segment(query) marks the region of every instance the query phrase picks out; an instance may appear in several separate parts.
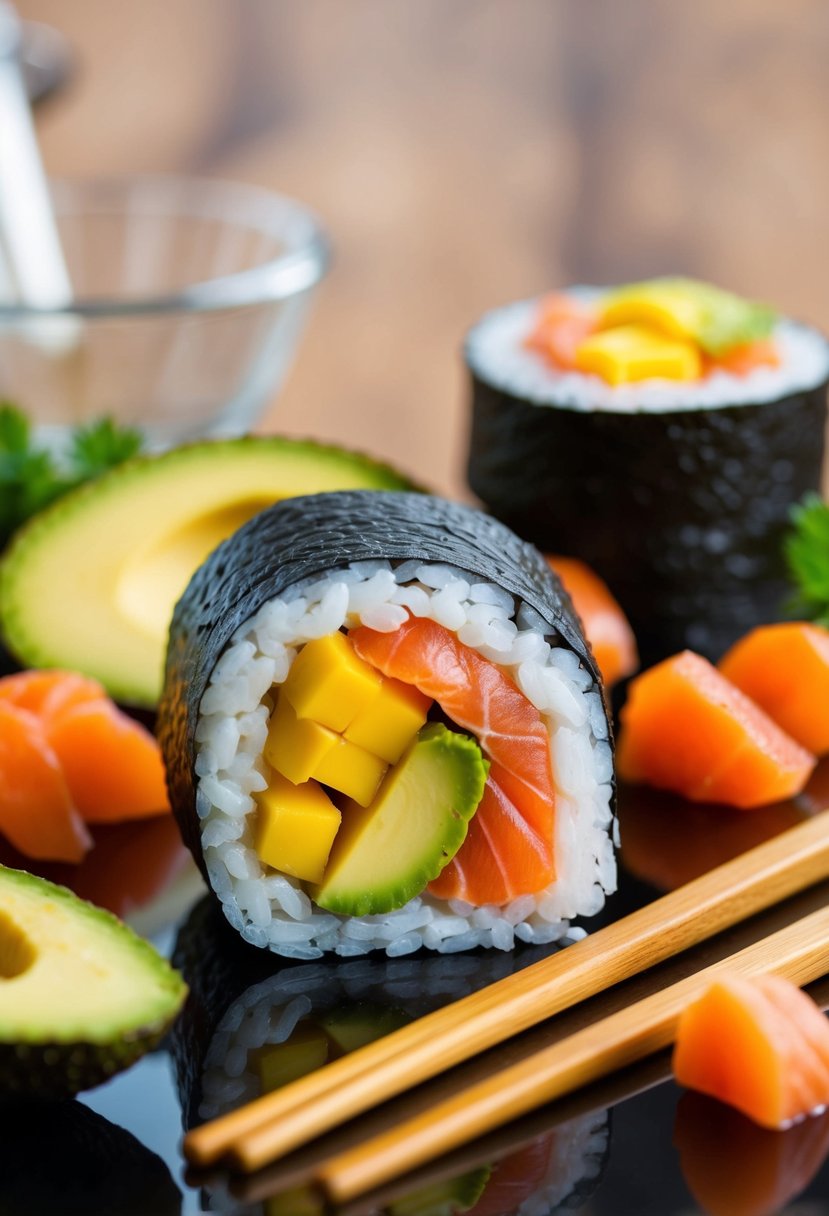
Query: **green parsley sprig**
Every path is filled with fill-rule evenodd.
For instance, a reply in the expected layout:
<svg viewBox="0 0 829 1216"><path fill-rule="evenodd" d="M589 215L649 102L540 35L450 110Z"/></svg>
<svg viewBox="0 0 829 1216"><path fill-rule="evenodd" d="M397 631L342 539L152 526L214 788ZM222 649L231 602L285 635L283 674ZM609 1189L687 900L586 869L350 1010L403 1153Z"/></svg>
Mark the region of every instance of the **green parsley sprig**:
<svg viewBox="0 0 829 1216"><path fill-rule="evenodd" d="M806 496L792 511L793 528L785 540L784 551L787 563L796 588L796 610L803 615L829 628L829 505L816 492Z"/></svg>
<svg viewBox="0 0 829 1216"><path fill-rule="evenodd" d="M32 516L75 487L98 476L136 454L142 446L142 434L133 428L119 427L108 417L73 429L66 455L60 458L34 440L29 418L12 403L0 403L0 548L4 547L12 533Z"/></svg>

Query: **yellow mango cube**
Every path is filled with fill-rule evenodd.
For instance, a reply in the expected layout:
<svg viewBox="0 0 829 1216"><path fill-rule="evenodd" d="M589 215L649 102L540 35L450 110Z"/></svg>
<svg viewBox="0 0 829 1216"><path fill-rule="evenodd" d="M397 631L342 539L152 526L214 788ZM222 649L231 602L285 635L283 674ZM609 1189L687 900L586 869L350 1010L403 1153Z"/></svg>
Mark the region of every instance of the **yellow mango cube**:
<svg viewBox="0 0 829 1216"><path fill-rule="evenodd" d="M659 279L620 288L610 293L600 314L600 324L603 329L631 325L639 325L660 331L667 336L696 341L705 319L704 301L695 290L696 283L689 289L685 280Z"/></svg>
<svg viewBox="0 0 829 1216"><path fill-rule="evenodd" d="M253 1054L263 1093L271 1092L293 1082L323 1066L328 1060L331 1044L327 1035L318 1026L300 1022L287 1041L277 1044L269 1044L256 1049Z"/></svg>
<svg viewBox="0 0 829 1216"><path fill-rule="evenodd" d="M359 713L345 731L346 739L372 752L391 764L396 763L425 722L432 700L412 686L392 678L385 678L378 696Z"/></svg>
<svg viewBox="0 0 829 1216"><path fill-rule="evenodd" d="M577 347L575 357L576 366L584 372L597 374L612 385L657 378L681 381L692 381L700 378L702 371L701 357L697 348L689 342L667 337L644 326L636 325L626 325L592 334Z"/></svg>
<svg viewBox="0 0 829 1216"><path fill-rule="evenodd" d="M316 765L313 775L316 779L351 798L362 806L368 806L373 799L387 768L386 763L378 756L360 747L340 736L336 746L326 753Z"/></svg>
<svg viewBox="0 0 829 1216"><path fill-rule="evenodd" d="M258 856L268 866L302 880L317 883L321 881L333 843L341 822L341 814L317 783L312 780L298 786L277 773L273 773L269 787L256 795L258 809L256 818L255 845Z"/></svg>
<svg viewBox="0 0 829 1216"><path fill-rule="evenodd" d="M378 671L358 657L352 645L343 633L339 632L307 642L302 648L293 663L281 692L290 702L299 718L313 720L337 732L343 732L352 721L379 693L382 679Z"/></svg>
<svg viewBox="0 0 829 1216"><path fill-rule="evenodd" d="M298 718L284 694L280 693L270 724L268 736L264 749L264 757L271 767L296 785L306 782L314 776L316 768L326 754L339 743L339 735L311 720Z"/></svg>

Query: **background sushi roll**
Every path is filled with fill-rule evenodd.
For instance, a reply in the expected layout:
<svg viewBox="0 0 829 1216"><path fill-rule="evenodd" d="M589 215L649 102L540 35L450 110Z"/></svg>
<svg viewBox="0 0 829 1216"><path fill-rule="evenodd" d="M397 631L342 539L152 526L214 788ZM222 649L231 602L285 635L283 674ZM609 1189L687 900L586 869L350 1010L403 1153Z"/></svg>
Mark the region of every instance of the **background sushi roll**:
<svg viewBox="0 0 829 1216"><path fill-rule="evenodd" d="M465 353L471 378L472 422L468 467L469 484L490 511L544 551L569 554L587 560L608 583L630 618L645 665L687 646L716 660L746 628L780 618L789 593L782 553L782 539L792 502L821 485L829 351L822 335L792 321L776 319L770 332L779 366L764 364L737 373L704 361L700 377L673 381L662 378L612 385L598 375L554 364L529 345L543 303L528 299L486 315L469 333ZM560 298L588 311L606 296L599 289L574 289ZM563 328L573 346L559 356L575 365L579 334Z"/></svg>
<svg viewBox="0 0 829 1216"><path fill-rule="evenodd" d="M425 948L455 952L481 945L510 950L515 941L544 942L561 938L573 917L594 915L615 885L612 833L613 769L610 730L595 664L565 592L541 556L497 522L470 509L422 495L345 492L285 501L257 516L214 552L193 578L173 617L159 728L173 807L187 842L231 924L249 941L289 957L313 959L330 950L348 958L383 948L392 956ZM354 908L331 895L332 869L339 876L340 840L316 884L261 860L262 833L271 820L267 803L283 776L270 765L274 735L294 757L293 735L277 728L295 663L321 639L344 639L344 627L368 665L405 698L412 684L439 722L420 731L400 761L391 761L377 798L421 742L479 749L488 775L460 848L445 849L439 866L406 900L375 912L371 900ZM369 858L370 900L383 899L400 860L396 835L386 854ZM399 821L400 834L419 831L421 809ZM343 826L362 821L360 808L341 804ZM412 677L393 664L404 654L421 673ZM325 777L298 785L341 788Z"/></svg>

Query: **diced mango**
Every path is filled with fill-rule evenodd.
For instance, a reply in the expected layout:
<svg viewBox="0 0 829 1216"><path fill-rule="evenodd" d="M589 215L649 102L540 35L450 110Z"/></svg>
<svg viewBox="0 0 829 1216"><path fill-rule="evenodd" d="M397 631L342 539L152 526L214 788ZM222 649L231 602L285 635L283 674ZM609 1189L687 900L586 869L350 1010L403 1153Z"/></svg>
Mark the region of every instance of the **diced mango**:
<svg viewBox="0 0 829 1216"><path fill-rule="evenodd" d="M256 795L258 809L256 821L256 850L262 862L282 872L303 880L319 883L322 879L331 849L341 822L340 812L315 781L297 785L277 773L272 773L269 788Z"/></svg>
<svg viewBox="0 0 829 1216"><path fill-rule="evenodd" d="M270 724L268 737L264 749L264 758L274 769L296 785L306 782L315 775L318 764L339 743L339 735L314 721L298 718L284 694L280 693Z"/></svg>
<svg viewBox="0 0 829 1216"><path fill-rule="evenodd" d="M330 1049L330 1042L325 1032L315 1025L300 1022L288 1040L279 1044L269 1044L255 1050L253 1054L263 1093L271 1092L305 1076L327 1063Z"/></svg>
<svg viewBox="0 0 829 1216"><path fill-rule="evenodd" d="M372 752L391 764L396 763L425 722L431 703L430 699L413 686L392 678L383 679L379 695L359 713L345 731L346 739Z"/></svg>
<svg viewBox="0 0 829 1216"><path fill-rule="evenodd" d="M682 280L655 280L630 286L610 293L600 313L600 325L602 329L633 325L639 325L658 330L666 335L678 338L695 340L701 328L704 317L702 302L696 294L685 290Z"/></svg>
<svg viewBox="0 0 829 1216"><path fill-rule="evenodd" d="M592 334L576 350L576 362L580 371L597 374L612 385L655 378L688 381L699 379L702 372L702 363L698 349L691 343L667 337L644 326L626 325Z"/></svg>
<svg viewBox="0 0 829 1216"><path fill-rule="evenodd" d="M335 746L322 757L315 766L314 775L318 780L348 796L364 807L370 804L387 769L387 764L378 756L360 747L340 736Z"/></svg>
<svg viewBox="0 0 829 1216"><path fill-rule="evenodd" d="M339 632L309 642L299 651L281 691L301 719L311 719L337 732L343 732L358 714L379 694L381 683L380 673L358 657L345 635Z"/></svg>

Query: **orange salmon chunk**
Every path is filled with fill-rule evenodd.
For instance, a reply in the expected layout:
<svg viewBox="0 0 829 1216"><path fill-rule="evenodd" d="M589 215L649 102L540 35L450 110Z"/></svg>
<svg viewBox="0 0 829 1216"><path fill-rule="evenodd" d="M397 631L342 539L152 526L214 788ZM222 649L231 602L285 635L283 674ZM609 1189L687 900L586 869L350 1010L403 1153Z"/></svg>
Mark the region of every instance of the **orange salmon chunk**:
<svg viewBox="0 0 829 1216"><path fill-rule="evenodd" d="M621 709L616 771L624 780L672 790L693 801L718 803L748 809L792 797L802 790L816 764L816 758L783 732L768 716L703 657L685 650L650 669L631 682L627 704Z"/></svg>
<svg viewBox="0 0 829 1216"><path fill-rule="evenodd" d="M620 606L602 579L585 563L580 560L556 555L546 557L547 562L562 582L584 627L584 631L606 685L610 686L634 672L639 664L636 642L630 625Z"/></svg>
<svg viewBox="0 0 829 1216"><path fill-rule="evenodd" d="M810 998L789 981L776 976L743 977L725 974L680 1016L672 1065L678 1082L734 1106L764 1127L783 1128L803 1117L822 1110L829 1104L829 1022Z"/></svg>
<svg viewBox="0 0 829 1216"><path fill-rule="evenodd" d="M757 628L736 643L719 662L718 667L726 677L759 705L780 727L805 748L818 756L829 752L829 630L806 622L787 622Z"/></svg>

